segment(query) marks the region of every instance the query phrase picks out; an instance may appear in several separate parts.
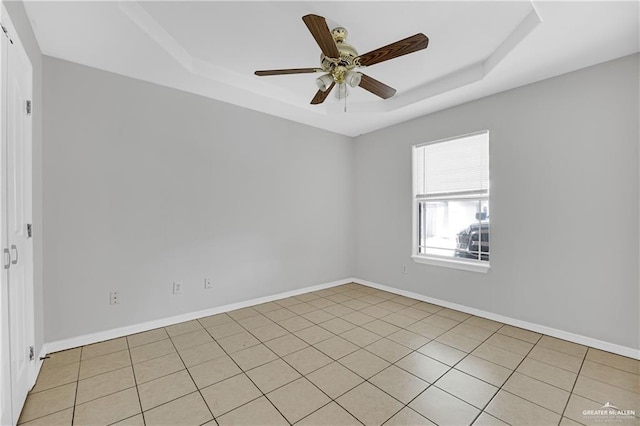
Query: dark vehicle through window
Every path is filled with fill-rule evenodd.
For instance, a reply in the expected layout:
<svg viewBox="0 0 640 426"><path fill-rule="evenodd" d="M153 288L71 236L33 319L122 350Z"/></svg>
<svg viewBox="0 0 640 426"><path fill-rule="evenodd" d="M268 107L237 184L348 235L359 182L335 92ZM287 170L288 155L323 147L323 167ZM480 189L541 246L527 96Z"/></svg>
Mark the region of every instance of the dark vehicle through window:
<svg viewBox="0 0 640 426"><path fill-rule="evenodd" d="M476 213L476 218L478 221L471 224L456 235L456 243L455 256L457 257L489 261L489 230L490 228L488 215L484 213Z"/></svg>

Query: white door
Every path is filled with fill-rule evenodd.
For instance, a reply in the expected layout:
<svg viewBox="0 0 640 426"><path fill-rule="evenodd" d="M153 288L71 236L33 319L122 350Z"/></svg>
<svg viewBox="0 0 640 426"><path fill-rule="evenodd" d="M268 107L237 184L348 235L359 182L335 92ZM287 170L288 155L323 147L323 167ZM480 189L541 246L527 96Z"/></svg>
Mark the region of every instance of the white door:
<svg viewBox="0 0 640 426"><path fill-rule="evenodd" d="M6 224L6 172L5 113L0 115L0 247L2 251L2 266L0 278L0 346L0 425L5 425L13 423L11 404L11 382L9 333L8 308L8 269L10 265ZM6 66L8 58L7 52L9 43L7 38L0 32L0 112L4 112L6 108ZM0 9L0 22L4 21L5 10L3 5Z"/></svg>
<svg viewBox="0 0 640 426"><path fill-rule="evenodd" d="M6 53L3 57L7 59L3 66L3 95L6 101L2 114L3 142L5 146L2 166L6 198L3 204L6 235L4 247L8 247L10 262L7 272L6 281L7 315L3 316L8 319L8 331L11 404L11 420L15 425L33 380L35 371L35 355L32 348L34 340L33 305L33 267L32 263L33 249L27 226L31 223L31 113L32 71L31 64L11 25L8 21L8 15L3 11L3 24L9 31Z"/></svg>

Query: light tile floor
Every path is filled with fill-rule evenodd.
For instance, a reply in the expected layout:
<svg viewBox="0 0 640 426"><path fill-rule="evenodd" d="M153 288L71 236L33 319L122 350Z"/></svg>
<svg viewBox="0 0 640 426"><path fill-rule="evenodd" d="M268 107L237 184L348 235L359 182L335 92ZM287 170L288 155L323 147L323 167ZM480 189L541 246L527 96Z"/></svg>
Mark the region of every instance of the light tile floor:
<svg viewBox="0 0 640 426"><path fill-rule="evenodd" d="M513 425L640 424L640 362L634 360L357 284L348 284L49 355L19 419L24 425L203 425L358 425ZM606 402L623 410L635 410L635 415L597 416L584 410L600 410Z"/></svg>

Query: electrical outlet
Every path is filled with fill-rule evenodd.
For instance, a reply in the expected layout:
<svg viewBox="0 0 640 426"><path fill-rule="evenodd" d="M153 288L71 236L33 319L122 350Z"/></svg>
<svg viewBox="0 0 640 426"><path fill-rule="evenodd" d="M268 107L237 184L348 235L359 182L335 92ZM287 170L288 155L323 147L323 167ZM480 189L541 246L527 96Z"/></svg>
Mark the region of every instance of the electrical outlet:
<svg viewBox="0 0 640 426"><path fill-rule="evenodd" d="M119 291L111 291L110 294L110 303L111 305L115 305L120 304L120 296Z"/></svg>
<svg viewBox="0 0 640 426"><path fill-rule="evenodd" d="M401 269L401 273L404 274L406 274L407 273L407 269L406 265L402 265Z"/></svg>
<svg viewBox="0 0 640 426"><path fill-rule="evenodd" d="M213 286L211 281L210 279L205 277L204 280L204 287L205 289L209 289Z"/></svg>
<svg viewBox="0 0 640 426"><path fill-rule="evenodd" d="M182 282L174 282L173 285L173 294L182 294L183 290L183 286Z"/></svg>

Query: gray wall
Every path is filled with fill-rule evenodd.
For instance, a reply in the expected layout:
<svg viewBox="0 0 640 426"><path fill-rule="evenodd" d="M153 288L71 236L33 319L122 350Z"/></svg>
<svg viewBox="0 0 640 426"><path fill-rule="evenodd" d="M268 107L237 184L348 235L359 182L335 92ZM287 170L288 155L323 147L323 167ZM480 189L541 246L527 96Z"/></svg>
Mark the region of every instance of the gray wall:
<svg viewBox="0 0 640 426"><path fill-rule="evenodd" d="M359 137L355 141L356 181L356 277L440 299L634 348L639 348L639 154L638 54L512 90ZM491 217L491 270L484 274L413 263L411 259L411 145L485 129L490 129ZM401 274L401 265L407 265L407 274Z"/></svg>
<svg viewBox="0 0 640 426"><path fill-rule="evenodd" d="M43 203L42 171L42 88L42 57L40 49L21 1L6 1L4 3L21 41L32 64L33 77L32 150L32 192L33 226L34 234L33 238L34 258L34 298L35 320L35 353L39 354L44 342L44 336L43 313L44 309L43 300Z"/></svg>
<svg viewBox="0 0 640 426"><path fill-rule="evenodd" d="M353 148L352 139L190 94L44 56L45 145L44 150L45 292L45 339L49 341L209 308L349 277L353 271ZM121 305L109 306L109 291L121 291ZM185 294L172 295L172 281L183 281ZM203 277L211 277L215 288L204 290Z"/></svg>
<svg viewBox="0 0 640 426"><path fill-rule="evenodd" d="M519 88L356 138L350 139L230 105L47 57L44 61L45 143L44 154L45 296L45 340L50 341L236 302L351 276L633 348L639 348L639 198L638 59L635 55ZM413 263L411 259L411 145L485 129L491 132L492 268L486 275ZM122 305L108 306L109 290L121 290ZM171 295L171 285L177 279L185 284L185 294ZM216 287L203 290L203 276L211 277Z"/></svg>

